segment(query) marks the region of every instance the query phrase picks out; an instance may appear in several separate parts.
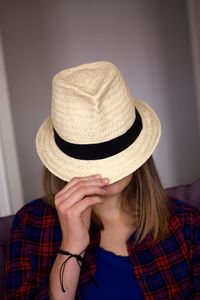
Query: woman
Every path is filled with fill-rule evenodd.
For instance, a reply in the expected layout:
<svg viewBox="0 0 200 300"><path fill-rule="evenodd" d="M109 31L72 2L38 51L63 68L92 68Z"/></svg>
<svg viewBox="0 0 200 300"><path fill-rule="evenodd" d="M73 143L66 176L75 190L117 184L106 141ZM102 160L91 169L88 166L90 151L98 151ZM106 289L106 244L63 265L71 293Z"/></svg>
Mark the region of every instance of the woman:
<svg viewBox="0 0 200 300"><path fill-rule="evenodd" d="M152 157L160 137L160 122L154 111L142 101L132 97L118 69L110 62L96 62L64 70L58 73L54 78L53 83L51 116L41 125L36 138L37 152L44 165L43 182L45 197L33 201L23 207L17 214L13 223L7 257L7 278L6 299L44 299L63 300L82 299L86 300L111 299L200 299L200 214L190 206L179 200L167 198L160 182Z"/></svg>

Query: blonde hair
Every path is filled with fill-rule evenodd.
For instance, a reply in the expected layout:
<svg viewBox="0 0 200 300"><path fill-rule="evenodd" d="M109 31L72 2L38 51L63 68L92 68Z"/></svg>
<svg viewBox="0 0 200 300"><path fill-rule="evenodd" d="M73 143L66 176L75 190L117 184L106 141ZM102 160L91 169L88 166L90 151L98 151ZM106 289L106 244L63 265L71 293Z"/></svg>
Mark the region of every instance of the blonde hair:
<svg viewBox="0 0 200 300"><path fill-rule="evenodd" d="M157 170L152 155L143 165L134 172L131 180L125 189L122 193L122 200L121 205L123 210L129 212L134 218L136 226L136 242L140 243L150 232L153 236L154 240L158 240L166 235L168 231L169 209L168 199L164 189L162 186ZM45 166L43 169L43 181L44 199L51 205L55 207L54 200L55 194L64 187L68 183L52 174ZM103 229L103 225L100 219L92 211L92 221L100 225L100 229Z"/></svg>

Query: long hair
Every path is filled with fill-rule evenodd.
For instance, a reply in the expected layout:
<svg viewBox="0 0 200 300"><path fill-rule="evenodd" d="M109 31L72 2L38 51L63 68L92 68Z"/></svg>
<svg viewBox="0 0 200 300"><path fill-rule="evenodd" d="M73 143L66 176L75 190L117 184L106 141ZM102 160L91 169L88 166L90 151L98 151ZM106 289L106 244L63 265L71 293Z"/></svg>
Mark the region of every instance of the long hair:
<svg viewBox="0 0 200 300"><path fill-rule="evenodd" d="M140 243L150 232L153 236L154 240L158 240L166 235L168 231L169 211L169 205L167 196L163 187L162 186L157 170L152 155L143 165L134 172L131 180L122 193L122 198L121 205L122 209L133 216L136 227L136 242ZM55 207L54 200L55 194L64 187L68 183L52 174L45 166L43 169L43 178L42 182L44 194L44 199L51 205ZM92 221L98 224L102 230L103 228L103 224L97 215L92 210Z"/></svg>

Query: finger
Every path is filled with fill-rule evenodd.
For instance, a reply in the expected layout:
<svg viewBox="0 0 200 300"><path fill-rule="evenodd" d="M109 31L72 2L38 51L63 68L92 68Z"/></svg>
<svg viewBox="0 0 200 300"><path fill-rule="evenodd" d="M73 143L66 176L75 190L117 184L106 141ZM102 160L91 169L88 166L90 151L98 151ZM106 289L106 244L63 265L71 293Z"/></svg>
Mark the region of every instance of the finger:
<svg viewBox="0 0 200 300"><path fill-rule="evenodd" d="M69 197L64 197L60 200L59 198L56 198L55 203L58 210L63 211L69 208L75 204L76 203L82 201L85 197L93 195L97 195L104 196L105 192L105 191L102 187L95 185L91 185L87 186L81 186L77 188L71 193Z"/></svg>
<svg viewBox="0 0 200 300"><path fill-rule="evenodd" d="M71 187L73 186L80 181L85 181L90 180L95 178L99 178L102 176L99 174L95 174L93 175L82 177L75 177L70 180L65 186L65 187L58 192L57 195L60 196Z"/></svg>
<svg viewBox="0 0 200 300"><path fill-rule="evenodd" d="M68 188L68 189L63 190L62 194L60 193L56 195L56 200L57 204L64 201L70 197L76 190L80 190L85 188L89 186L97 186L101 187L107 184L108 184L109 180L106 178L94 178L92 179L84 180L80 180L75 183L69 187Z"/></svg>
<svg viewBox="0 0 200 300"><path fill-rule="evenodd" d="M76 189L84 187L93 186L98 186L102 187L107 184L108 184L109 180L106 178L94 178L92 179L83 181L79 181L75 184L72 186L61 195L62 198L62 196L64 197L68 197L66 198L70 197L70 196Z"/></svg>

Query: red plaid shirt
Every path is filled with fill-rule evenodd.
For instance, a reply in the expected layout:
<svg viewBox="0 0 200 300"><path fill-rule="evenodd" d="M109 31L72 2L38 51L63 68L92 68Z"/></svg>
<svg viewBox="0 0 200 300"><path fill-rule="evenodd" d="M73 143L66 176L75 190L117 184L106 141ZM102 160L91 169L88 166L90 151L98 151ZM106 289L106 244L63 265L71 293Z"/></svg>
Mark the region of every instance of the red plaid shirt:
<svg viewBox="0 0 200 300"><path fill-rule="evenodd" d="M169 225L169 233L164 239L154 242L150 233L144 241L137 245L134 243L135 239L134 232L127 242L128 252L131 259L134 272L145 299L152 300L171 299L175 300L182 299L200 299L200 213L195 209L182 201L169 198L171 215ZM62 237L58 217L55 209L47 204L41 199L37 199L24 206L17 214L12 227L9 245L7 252L7 267L5 299L49 299L48 292L48 278L58 250L60 247ZM91 242L87 249L85 256L86 263L89 267L92 274L94 274L96 269L96 261L95 250L100 241L100 229L96 226L91 226ZM81 272L79 285L92 279L91 278L88 271L82 269ZM76 299L82 299L78 288Z"/></svg>

